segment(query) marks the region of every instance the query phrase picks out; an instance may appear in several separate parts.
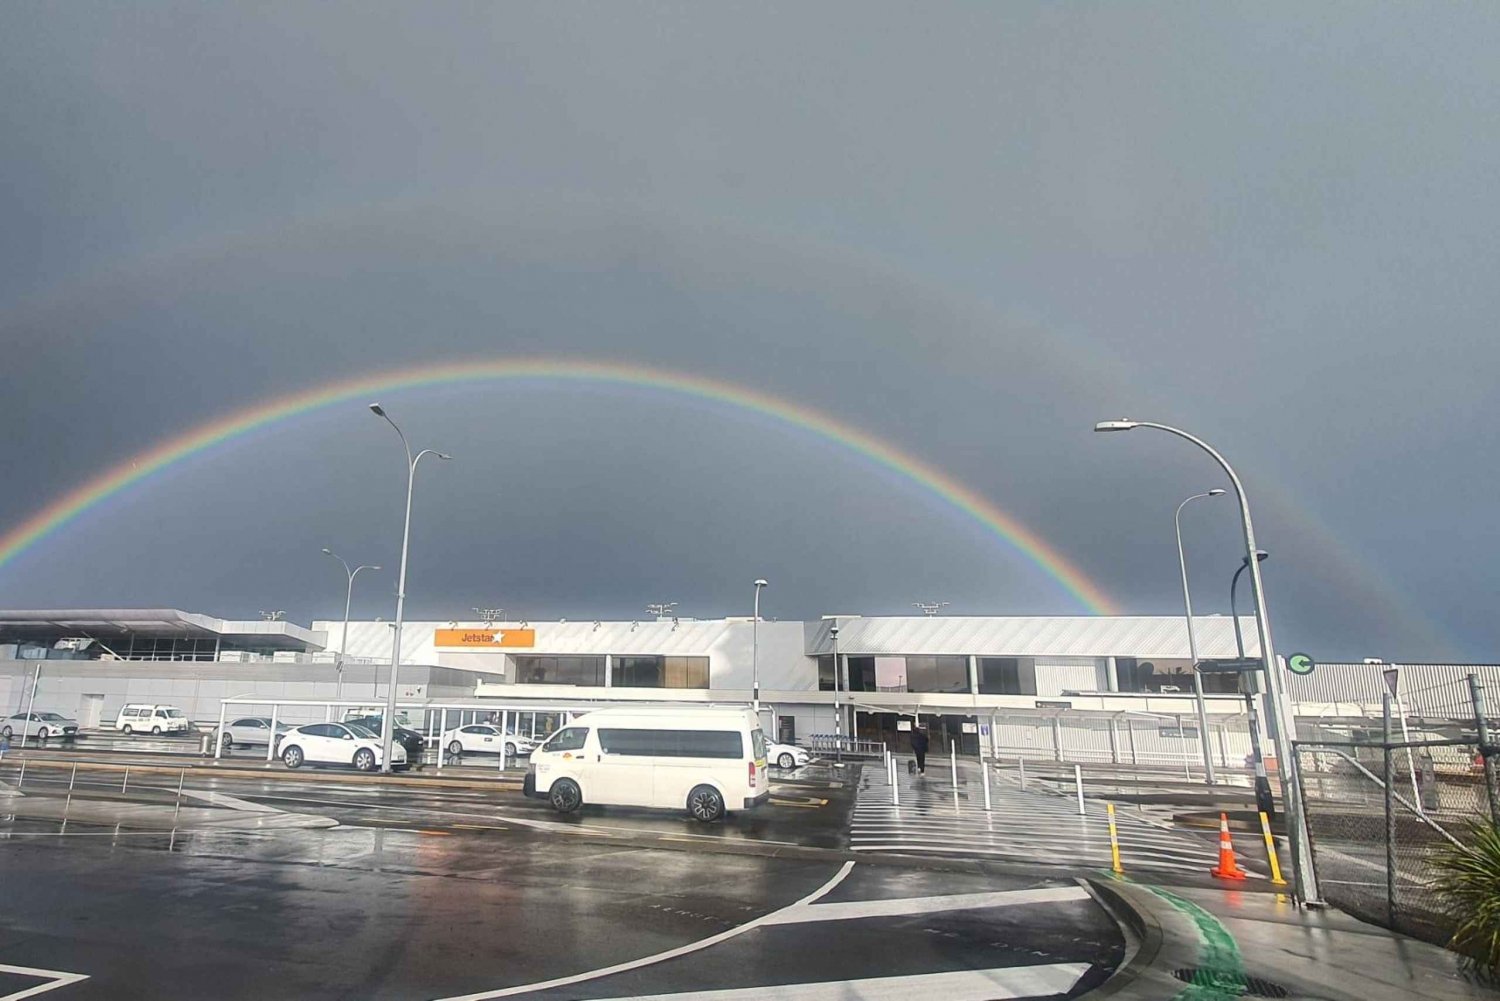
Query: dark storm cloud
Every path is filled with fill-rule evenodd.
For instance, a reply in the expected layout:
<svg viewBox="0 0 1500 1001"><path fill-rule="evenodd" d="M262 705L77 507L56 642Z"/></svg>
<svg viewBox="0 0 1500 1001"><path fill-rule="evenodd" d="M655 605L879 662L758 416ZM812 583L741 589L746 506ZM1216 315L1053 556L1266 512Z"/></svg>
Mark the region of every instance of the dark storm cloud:
<svg viewBox="0 0 1500 1001"><path fill-rule="evenodd" d="M224 411L354 373L444 359L535 354L623 359L715 375L823 408L943 467L1017 515L1138 612L1178 607L1170 510L1183 495L1221 483L1206 462L1163 437L1089 435L1093 420L1123 414L1191 425L1236 459L1257 500L1272 592L1284 641L1342 655L1494 657L1489 568L1500 556L1487 416L1493 405L1497 148L1493 10L1171 6L724 10L672 6L8 6L0 10L0 211L0 314L10 466L0 524L13 524L97 470ZM853 456L761 420L625 390L501 386L392 396L411 432L460 454L453 466L422 470L411 603L440 618L490 601L540 616L631 615L662 597L704 615L743 611L745 580L773 577L772 615L899 611L928 596L966 612L1071 611L1062 592L993 538ZM269 429L143 484L0 571L0 603L175 604L238 615L274 605L304 619L336 611L321 545L391 564L402 486L388 431L354 406ZM1238 538L1227 501L1185 514L1201 606L1222 611Z"/></svg>

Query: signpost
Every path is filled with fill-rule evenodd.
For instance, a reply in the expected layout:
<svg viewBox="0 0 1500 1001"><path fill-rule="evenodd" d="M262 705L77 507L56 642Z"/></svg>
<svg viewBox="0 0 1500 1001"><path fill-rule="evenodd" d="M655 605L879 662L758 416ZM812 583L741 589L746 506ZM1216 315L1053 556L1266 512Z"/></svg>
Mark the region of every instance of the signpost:
<svg viewBox="0 0 1500 1001"><path fill-rule="evenodd" d="M1292 674L1302 676L1310 675L1314 670L1316 665L1312 657L1303 653L1294 653L1287 660L1287 667Z"/></svg>
<svg viewBox="0 0 1500 1001"><path fill-rule="evenodd" d="M1204 674L1227 674L1255 672L1264 670L1264 663L1258 658L1231 658L1200 661L1195 665L1198 672Z"/></svg>

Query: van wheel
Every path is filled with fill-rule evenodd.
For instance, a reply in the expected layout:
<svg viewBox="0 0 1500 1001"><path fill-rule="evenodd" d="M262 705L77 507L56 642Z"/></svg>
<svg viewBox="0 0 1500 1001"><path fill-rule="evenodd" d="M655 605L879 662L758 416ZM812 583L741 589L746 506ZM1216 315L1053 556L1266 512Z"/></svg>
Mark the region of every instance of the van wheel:
<svg viewBox="0 0 1500 1001"><path fill-rule="evenodd" d="M778 760L779 767L784 770L789 770L794 768L795 764L795 758L789 753L783 753Z"/></svg>
<svg viewBox="0 0 1500 1001"><path fill-rule="evenodd" d="M463 755L463 747L460 741L454 739L448 746L449 755L454 757Z"/></svg>
<svg viewBox="0 0 1500 1001"><path fill-rule="evenodd" d="M549 800L555 811L561 814L566 814L576 811L582 804L581 790L572 779L561 779L553 784L549 793Z"/></svg>
<svg viewBox="0 0 1500 1001"><path fill-rule="evenodd" d="M367 748L363 748L356 752L353 761L354 767L360 771L369 772L374 770L376 766L376 762L374 752Z"/></svg>
<svg viewBox="0 0 1500 1001"><path fill-rule="evenodd" d="M133 733L132 725L126 724L121 728L122 733L127 736L131 736Z"/></svg>
<svg viewBox="0 0 1500 1001"><path fill-rule="evenodd" d="M299 747L293 746L286 749L282 755L282 759L287 768L294 769L300 767L304 760L304 755Z"/></svg>
<svg viewBox="0 0 1500 1001"><path fill-rule="evenodd" d="M704 823L711 823L722 819L725 814L725 805L722 795L715 788L701 784L690 792L687 804L689 813L698 821Z"/></svg>
<svg viewBox="0 0 1500 1001"><path fill-rule="evenodd" d="M153 726L151 731L153 735L161 735L162 731L160 726Z"/></svg>

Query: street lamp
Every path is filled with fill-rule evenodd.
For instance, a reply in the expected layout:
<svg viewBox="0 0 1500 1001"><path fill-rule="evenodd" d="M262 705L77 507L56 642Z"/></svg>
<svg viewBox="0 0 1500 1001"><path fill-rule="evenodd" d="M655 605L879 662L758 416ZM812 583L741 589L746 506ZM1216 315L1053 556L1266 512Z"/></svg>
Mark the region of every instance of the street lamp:
<svg viewBox="0 0 1500 1001"><path fill-rule="evenodd" d="M1216 781L1209 738L1208 721L1201 677L1197 668L1199 662L1186 562L1181 530L1180 518L1183 508L1193 500L1222 496L1226 492L1221 488L1214 488L1206 492L1192 495L1185 499L1177 506L1174 519L1184 599L1191 665L1193 687L1200 734L1200 743L1205 769L1205 782L1212 786Z"/></svg>
<svg viewBox="0 0 1500 1001"><path fill-rule="evenodd" d="M1268 818L1275 816L1275 805L1265 767L1259 732L1259 722L1253 693L1245 692L1245 698L1252 748L1252 758L1254 770L1254 782L1257 810L1266 814ZM1239 579L1250 562L1248 557L1242 557L1242 561L1232 577L1230 601L1238 659L1245 660L1244 644L1237 611L1237 587ZM1257 562L1262 562L1270 556L1265 550L1257 550L1255 554Z"/></svg>
<svg viewBox="0 0 1500 1001"><path fill-rule="evenodd" d="M765 579L756 579L754 583L754 609L752 627L752 675L753 707L758 721L760 706L760 690L758 668L758 641L759 603L761 590L769 585Z"/></svg>
<svg viewBox="0 0 1500 1001"><path fill-rule="evenodd" d="M336 667L336 691L335 702L342 699L342 678L344 663L347 653L347 637L352 599L352 589L355 577L364 570L380 571L381 567L377 565L361 565L351 570L348 563L325 546L321 552L337 560L345 569L347 577L346 608L344 617L341 644L335 663Z"/></svg>
<svg viewBox="0 0 1500 1001"><path fill-rule="evenodd" d="M1283 681L1275 654L1259 564L1254 558L1256 551L1253 523L1247 499L1240 478L1224 457L1204 441L1185 431L1165 424L1123 419L1096 423L1094 431L1098 432L1123 431L1144 428L1159 430L1185 439L1207 453L1229 477L1239 502L1247 562L1249 566L1256 610L1257 627L1268 692L1268 701L1282 778L1294 875L1294 892L1303 903L1321 903L1312 862L1307 828L1300 797L1300 781L1292 755L1291 738L1293 721L1287 718L1282 697Z"/></svg>
<svg viewBox="0 0 1500 1001"><path fill-rule="evenodd" d="M396 617L394 625L390 677L382 729L382 772L392 772L392 747L395 725L395 708L401 646L412 499L415 474L419 461L429 453L443 460L452 459L450 455L431 449L424 449L413 456L405 435L379 404L370 404L370 410L391 425L401 439L407 457L408 483L397 595Z"/></svg>

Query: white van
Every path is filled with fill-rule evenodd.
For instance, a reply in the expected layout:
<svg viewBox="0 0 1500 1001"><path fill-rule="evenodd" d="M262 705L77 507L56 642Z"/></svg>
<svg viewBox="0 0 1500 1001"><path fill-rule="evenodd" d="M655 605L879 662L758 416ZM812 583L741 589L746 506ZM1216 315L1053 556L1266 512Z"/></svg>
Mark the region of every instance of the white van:
<svg viewBox="0 0 1500 1001"><path fill-rule="evenodd" d="M557 812L570 813L585 803L685 810L704 824L722 819L727 812L753 809L769 800L769 781L766 742L755 714L747 708L720 707L622 707L599 710L577 718L550 736L532 755L523 789L527 795L548 799Z"/></svg>
<svg viewBox="0 0 1500 1001"><path fill-rule="evenodd" d="M180 708L168 705L142 704L126 704L121 710L115 722L115 728L126 735L137 733L148 733L156 735L184 733L192 729L192 725Z"/></svg>

